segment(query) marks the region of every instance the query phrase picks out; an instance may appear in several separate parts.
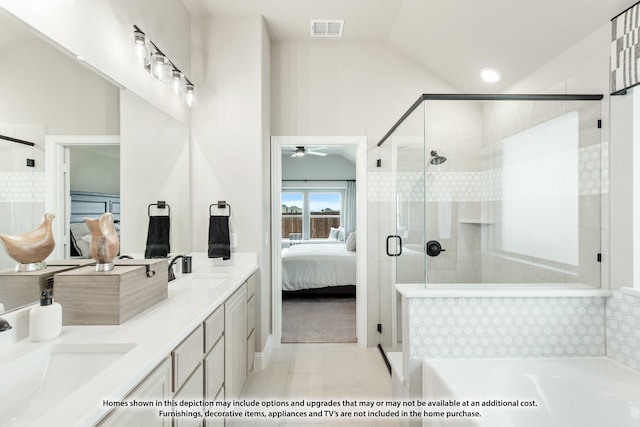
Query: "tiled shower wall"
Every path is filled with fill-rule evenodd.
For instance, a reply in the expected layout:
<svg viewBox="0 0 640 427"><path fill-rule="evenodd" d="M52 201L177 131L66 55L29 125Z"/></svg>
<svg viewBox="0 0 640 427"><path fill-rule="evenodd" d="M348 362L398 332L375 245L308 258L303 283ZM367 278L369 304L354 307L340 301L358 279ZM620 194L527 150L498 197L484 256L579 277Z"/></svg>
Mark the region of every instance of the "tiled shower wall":
<svg viewBox="0 0 640 427"><path fill-rule="evenodd" d="M425 358L542 357L605 356L605 297L449 297L444 298L408 298L408 305L410 358L420 360Z"/></svg>
<svg viewBox="0 0 640 427"><path fill-rule="evenodd" d="M614 291L611 297L504 297L482 298L460 297L436 298L408 298L410 358L416 360L427 358L540 357L564 357L607 356L635 370L640 370L640 296Z"/></svg>
<svg viewBox="0 0 640 427"><path fill-rule="evenodd" d="M36 159L36 168L26 167L26 158L35 158L36 150L31 147L9 142L0 141L0 233L11 235L21 234L30 231L40 223L44 211L45 195L45 177L43 163ZM0 249L0 269L13 267L15 263L4 251ZM7 126L0 126L1 131Z"/></svg>
<svg viewBox="0 0 640 427"><path fill-rule="evenodd" d="M608 298L606 304L606 355L611 358L636 370L640 370L640 297L623 293L618 291L614 291L612 297Z"/></svg>

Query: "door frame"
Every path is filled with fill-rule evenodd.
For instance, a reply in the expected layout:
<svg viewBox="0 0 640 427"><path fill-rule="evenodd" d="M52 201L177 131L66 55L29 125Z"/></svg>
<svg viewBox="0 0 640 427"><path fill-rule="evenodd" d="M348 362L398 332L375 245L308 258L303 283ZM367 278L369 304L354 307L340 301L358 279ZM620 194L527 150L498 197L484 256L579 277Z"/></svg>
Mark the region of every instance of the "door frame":
<svg viewBox="0 0 640 427"><path fill-rule="evenodd" d="M356 147L356 228L358 249L356 253L357 264L356 275L356 330L357 342L360 347L367 347L367 226L366 203L367 186L366 179L366 136L271 136L271 166L272 250L272 332L275 349L280 347L282 335L282 264L281 257L282 253L281 242L281 209L280 196L282 189L282 146L331 145L352 145Z"/></svg>
<svg viewBox="0 0 640 427"><path fill-rule="evenodd" d="M120 145L120 135L45 135L45 212L53 213L57 219L52 226L55 238L62 236L62 242L58 242L49 258L53 259L63 259L68 258L70 249L69 244L70 197L69 178L69 172L65 153L70 146Z"/></svg>

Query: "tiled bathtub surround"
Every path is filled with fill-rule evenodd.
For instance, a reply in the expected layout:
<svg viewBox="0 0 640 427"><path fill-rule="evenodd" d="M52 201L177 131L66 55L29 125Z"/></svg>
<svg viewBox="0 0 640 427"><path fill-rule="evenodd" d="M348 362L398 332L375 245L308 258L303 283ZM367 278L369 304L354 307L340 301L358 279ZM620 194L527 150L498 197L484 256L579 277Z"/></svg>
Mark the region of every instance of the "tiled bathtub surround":
<svg viewBox="0 0 640 427"><path fill-rule="evenodd" d="M605 356L605 297L433 297L428 298L407 298L408 304L410 358L420 360L426 358L538 357Z"/></svg>
<svg viewBox="0 0 640 427"><path fill-rule="evenodd" d="M611 358L636 370L640 370L640 295L636 296L625 293L614 291L612 296L606 300L606 355Z"/></svg>

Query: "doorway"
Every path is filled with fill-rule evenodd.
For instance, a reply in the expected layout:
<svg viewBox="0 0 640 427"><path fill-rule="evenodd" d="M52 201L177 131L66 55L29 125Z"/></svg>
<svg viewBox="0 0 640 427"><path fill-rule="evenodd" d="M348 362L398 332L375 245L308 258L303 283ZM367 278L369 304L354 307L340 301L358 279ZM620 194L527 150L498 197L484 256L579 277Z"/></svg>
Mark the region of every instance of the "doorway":
<svg viewBox="0 0 640 427"><path fill-rule="evenodd" d="M54 235L58 243L50 257L54 259L68 259L72 252L70 235L71 211L71 169L70 155L71 149L85 148L89 150L100 147L117 147L120 143L119 135L47 135L45 139L45 178L46 186L45 211L53 213L58 220L53 223Z"/></svg>
<svg viewBox="0 0 640 427"><path fill-rule="evenodd" d="M277 347L283 340L283 278L287 283L288 288L293 270L283 271L283 252L287 252L292 246L305 251L309 248L318 246L321 251L331 246L347 248L348 235L353 231L352 244L357 236L357 250L352 252L355 263L350 272L355 274L355 334L358 345L367 346L366 255L367 248L366 229L366 137L313 137L273 136L272 141L272 316L274 342ZM338 152L340 147L345 147L347 152L352 151L355 168L355 179L335 179L324 176L283 181L283 158L296 157L301 151L308 156L320 157L330 152ZM346 186L349 181L355 182L355 213L349 233L346 228L342 230L343 238L333 235L334 231L339 235L341 227L332 227L340 222L345 226L350 223L345 219ZM283 192L289 192L294 199L299 198L298 203L289 203L291 212L283 212ZM321 209L312 207L312 204L320 200L328 206ZM286 236L283 235L283 219L291 223L287 225ZM294 207L300 208L298 213ZM318 153L311 156L310 152Z"/></svg>

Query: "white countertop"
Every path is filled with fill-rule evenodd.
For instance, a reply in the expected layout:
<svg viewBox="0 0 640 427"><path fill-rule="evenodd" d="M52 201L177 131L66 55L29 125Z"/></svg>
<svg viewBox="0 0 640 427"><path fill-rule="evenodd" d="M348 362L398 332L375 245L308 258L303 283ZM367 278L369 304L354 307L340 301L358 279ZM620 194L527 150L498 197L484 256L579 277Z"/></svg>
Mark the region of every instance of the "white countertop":
<svg viewBox="0 0 640 427"><path fill-rule="evenodd" d="M44 415L35 420L29 420L28 426L92 426L108 413L112 408L102 406L103 399L121 400L211 313L227 299L258 268L255 256L236 256L232 263L208 259L205 254L193 254L192 274L182 276L169 283L167 299L120 325L110 326L63 326L60 337L46 342L32 342L27 338L12 345L0 354L0 363L14 359L44 346L61 343L66 344L82 343L99 344L113 343L136 344L133 348Z"/></svg>

